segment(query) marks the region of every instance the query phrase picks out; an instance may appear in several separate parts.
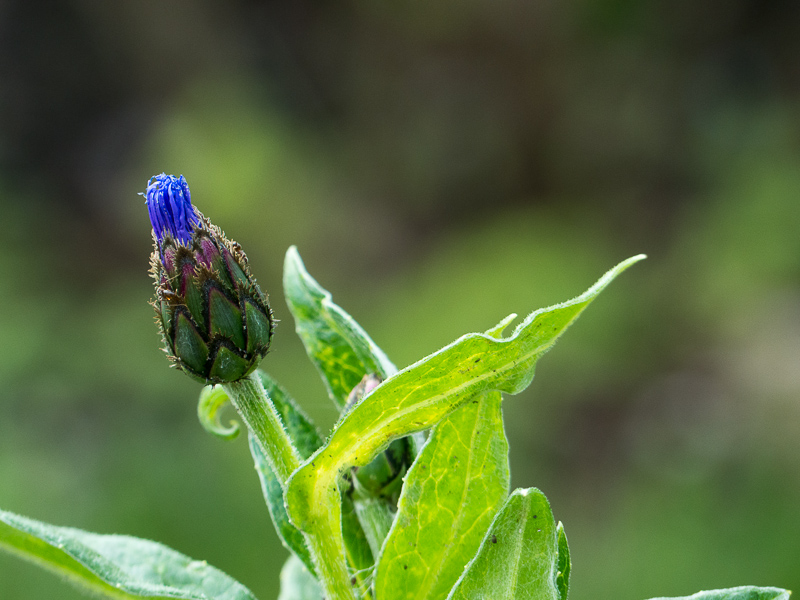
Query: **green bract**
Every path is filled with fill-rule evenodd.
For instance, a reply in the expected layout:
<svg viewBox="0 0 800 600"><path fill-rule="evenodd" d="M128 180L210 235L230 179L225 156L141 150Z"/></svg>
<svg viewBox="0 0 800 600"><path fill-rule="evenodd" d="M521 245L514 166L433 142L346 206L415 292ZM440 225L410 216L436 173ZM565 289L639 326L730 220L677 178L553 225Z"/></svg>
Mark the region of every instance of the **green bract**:
<svg viewBox="0 0 800 600"><path fill-rule="evenodd" d="M151 272L156 284L156 297L153 302L166 351L171 361L182 370L202 382L223 383L241 379L254 370L268 351L273 330L272 313L266 298L251 276L246 256L239 245L228 240L222 232L197 212L200 225L196 226L186 246L168 234L160 241L154 237L155 249L151 258Z"/></svg>
<svg viewBox="0 0 800 600"><path fill-rule="evenodd" d="M287 252L284 281L286 296L298 333L342 416L325 438L289 393L271 376L254 368L267 349L272 329L270 309L250 277L243 254L197 213L188 213L188 189L184 180L163 175L150 187L161 190L150 208L160 232L153 261L159 289L156 306L168 349L179 366L200 380L222 383L203 390L197 410L203 427L222 439L236 438L238 425L222 426L219 409L230 400L248 428L249 443L266 504L281 542L291 554L281 573L281 600L568 600L572 564L566 534L543 493L535 488L509 490L508 447L502 417L503 394L517 394L530 384L538 361L609 283L642 256L621 262L584 293L567 302L533 312L505 337L504 331L517 315L511 315L487 332L468 334L399 372L367 334L306 271L295 248ZM53 526L0 511L0 546L61 574L83 588L103 598L171 598L195 600L255 600L248 590L216 569L152 542L119 536L104 536ZM790 592L775 588L742 587L699 593L682 600L787 600ZM179 224L164 206L183 210Z"/></svg>

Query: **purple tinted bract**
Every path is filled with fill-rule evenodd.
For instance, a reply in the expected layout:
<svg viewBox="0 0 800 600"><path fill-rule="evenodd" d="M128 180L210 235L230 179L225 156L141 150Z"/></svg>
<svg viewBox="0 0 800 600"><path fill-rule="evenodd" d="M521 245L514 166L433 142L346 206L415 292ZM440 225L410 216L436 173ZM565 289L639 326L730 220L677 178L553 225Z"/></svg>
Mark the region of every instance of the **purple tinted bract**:
<svg viewBox="0 0 800 600"><path fill-rule="evenodd" d="M185 245L189 243L193 232L199 222L191 202L190 192L183 174L179 178L163 173L153 177L149 180L145 195L150 218L153 229L159 242L168 234L180 243Z"/></svg>

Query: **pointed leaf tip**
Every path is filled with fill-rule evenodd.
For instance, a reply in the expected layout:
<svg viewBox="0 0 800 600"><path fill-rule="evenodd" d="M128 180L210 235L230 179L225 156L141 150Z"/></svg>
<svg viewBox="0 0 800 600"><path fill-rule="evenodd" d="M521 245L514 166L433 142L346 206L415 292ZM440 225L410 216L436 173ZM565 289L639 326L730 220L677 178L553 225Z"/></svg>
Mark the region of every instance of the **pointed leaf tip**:
<svg viewBox="0 0 800 600"><path fill-rule="evenodd" d="M663 598L654 598L650 600L790 600L791 591L783 589L771 587L743 586L733 588L704 591L699 592L690 596Z"/></svg>
<svg viewBox="0 0 800 600"><path fill-rule="evenodd" d="M555 576L557 572L559 554L557 526L546 498L536 487L523 490L515 490L495 517L474 557L467 565L448 595L446 600L481 600L485 598L496 600L563 600Z"/></svg>
<svg viewBox="0 0 800 600"><path fill-rule="evenodd" d="M341 420L313 462L309 460L292 475L286 491L291 518L302 528L306 523L331 517L319 509L336 496L336 478L345 468L366 465L393 440L434 425L473 395L482 391L495 390L511 394L518 394L530 384L538 359L552 347L558 339L605 287L623 271L644 257L636 256L620 263L606 273L584 293L566 302L532 312L516 328L510 337L497 339L497 328L490 329L486 334L467 334L440 350L407 367L386 380ZM338 529L338 522L330 526Z"/></svg>

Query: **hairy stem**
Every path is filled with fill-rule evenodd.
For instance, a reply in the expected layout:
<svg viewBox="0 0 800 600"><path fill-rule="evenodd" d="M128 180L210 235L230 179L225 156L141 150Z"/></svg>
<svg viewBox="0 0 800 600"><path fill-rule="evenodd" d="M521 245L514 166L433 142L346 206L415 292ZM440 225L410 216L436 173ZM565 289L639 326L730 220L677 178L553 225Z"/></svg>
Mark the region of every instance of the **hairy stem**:
<svg viewBox="0 0 800 600"><path fill-rule="evenodd" d="M233 405L260 445L284 489L290 476L301 464L300 458L285 429L276 409L259 378L253 374L246 378L223 386ZM341 530L333 532L327 528L329 521L321 521L317 527L312 526L303 532L327 600L358 600L352 584L346 561ZM330 510L341 511L338 502Z"/></svg>
<svg viewBox="0 0 800 600"><path fill-rule="evenodd" d="M327 520L321 520L312 532L305 534L306 542L313 559L324 590L324 598L331 600L356 600L362 596L356 588L360 578L352 577L347 568L344 545L341 530L336 531L327 527L331 522ZM364 598L369 598L368 592L363 590ZM331 510L338 510L339 506L331 507Z"/></svg>
<svg viewBox="0 0 800 600"><path fill-rule="evenodd" d="M260 380L254 373L249 376L236 382L222 384L231 402L248 428L255 436L283 487L290 476L301 464L299 456L286 431L279 415Z"/></svg>

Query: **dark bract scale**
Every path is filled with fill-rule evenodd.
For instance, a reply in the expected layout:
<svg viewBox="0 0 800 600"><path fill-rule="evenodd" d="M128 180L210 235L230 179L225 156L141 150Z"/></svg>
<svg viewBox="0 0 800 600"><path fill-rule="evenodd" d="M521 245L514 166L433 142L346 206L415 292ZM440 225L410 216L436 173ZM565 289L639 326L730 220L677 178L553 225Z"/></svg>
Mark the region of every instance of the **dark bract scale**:
<svg viewBox="0 0 800 600"><path fill-rule="evenodd" d="M253 371L268 351L274 324L267 298L256 283L250 272L246 256L238 244L229 240L191 204L188 186L183 176L179 178L163 174L150 179L145 195L152 225L155 249L151 257L151 273L156 283L156 297L153 302L166 351L171 361L182 370L205 383L227 383L241 379Z"/></svg>

